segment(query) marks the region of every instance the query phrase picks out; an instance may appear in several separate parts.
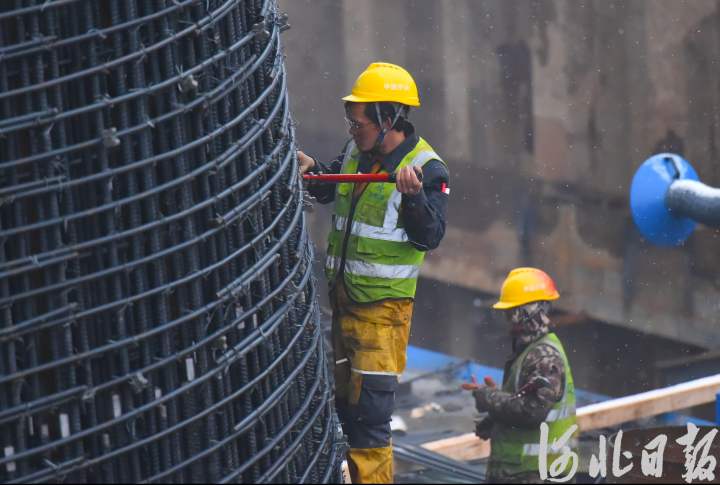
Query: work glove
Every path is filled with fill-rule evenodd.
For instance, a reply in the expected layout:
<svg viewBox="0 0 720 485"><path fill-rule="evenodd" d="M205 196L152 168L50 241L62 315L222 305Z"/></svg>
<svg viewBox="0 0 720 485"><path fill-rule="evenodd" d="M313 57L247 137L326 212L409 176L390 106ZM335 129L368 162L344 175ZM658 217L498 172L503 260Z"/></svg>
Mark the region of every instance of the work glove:
<svg viewBox="0 0 720 485"><path fill-rule="evenodd" d="M475 420L475 433L480 439L487 440L491 438L493 428L494 424L493 420L487 415Z"/></svg>

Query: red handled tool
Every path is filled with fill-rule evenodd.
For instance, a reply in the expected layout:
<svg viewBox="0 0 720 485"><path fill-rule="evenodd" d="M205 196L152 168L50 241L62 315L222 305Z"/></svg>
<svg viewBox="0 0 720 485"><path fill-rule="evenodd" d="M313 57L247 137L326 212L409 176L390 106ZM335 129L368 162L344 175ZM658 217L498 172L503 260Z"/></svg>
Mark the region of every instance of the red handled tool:
<svg viewBox="0 0 720 485"><path fill-rule="evenodd" d="M359 173L357 174L304 174L303 177L304 180L326 183L396 183L396 173L385 173L363 174ZM416 174L421 182L422 180L422 174L416 171Z"/></svg>

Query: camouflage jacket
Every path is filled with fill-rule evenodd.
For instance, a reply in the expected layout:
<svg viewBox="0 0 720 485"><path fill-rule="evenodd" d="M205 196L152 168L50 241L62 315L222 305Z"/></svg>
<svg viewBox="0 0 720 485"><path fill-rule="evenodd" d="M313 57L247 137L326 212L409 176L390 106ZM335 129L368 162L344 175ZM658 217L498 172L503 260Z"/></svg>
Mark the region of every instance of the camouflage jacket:
<svg viewBox="0 0 720 485"><path fill-rule="evenodd" d="M541 376L550 381L550 386L541 388L536 391L514 395L504 392L499 388L483 387L479 390L473 391L478 411L489 413L490 420L516 426L529 427L539 426L555 403L562 399L565 381L565 372L563 358L555 348L545 344L535 347L526 357L521 368L518 386L520 389L535 378ZM521 353L525 347L516 351L505 367L506 377L513 362Z"/></svg>

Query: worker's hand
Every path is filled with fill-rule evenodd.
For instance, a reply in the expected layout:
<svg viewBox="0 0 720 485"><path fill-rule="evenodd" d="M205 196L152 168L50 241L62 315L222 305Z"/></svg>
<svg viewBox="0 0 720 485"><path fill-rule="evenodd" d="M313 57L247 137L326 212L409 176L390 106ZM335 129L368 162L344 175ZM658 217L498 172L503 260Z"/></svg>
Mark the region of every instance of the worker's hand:
<svg viewBox="0 0 720 485"><path fill-rule="evenodd" d="M486 386L492 388L496 388L497 386L494 380L489 376L485 376L484 378L484 382Z"/></svg>
<svg viewBox="0 0 720 485"><path fill-rule="evenodd" d="M414 195L419 193L422 189L422 183L418 175L422 176L422 171L420 167L406 166L397 172L396 181L396 185L398 192L405 194Z"/></svg>
<svg viewBox="0 0 720 485"><path fill-rule="evenodd" d="M297 153L297 157L299 165L299 169L300 175L302 175L314 168L316 163L314 159L298 149Z"/></svg>
<svg viewBox="0 0 720 485"><path fill-rule="evenodd" d="M487 440L491 438L494 425L494 421L488 416L486 416L481 419L475 422L475 433L480 439Z"/></svg>
<svg viewBox="0 0 720 485"><path fill-rule="evenodd" d="M476 378L473 374L471 377L472 382L468 383L464 383L460 386L463 390L472 391L480 389L481 387Z"/></svg>

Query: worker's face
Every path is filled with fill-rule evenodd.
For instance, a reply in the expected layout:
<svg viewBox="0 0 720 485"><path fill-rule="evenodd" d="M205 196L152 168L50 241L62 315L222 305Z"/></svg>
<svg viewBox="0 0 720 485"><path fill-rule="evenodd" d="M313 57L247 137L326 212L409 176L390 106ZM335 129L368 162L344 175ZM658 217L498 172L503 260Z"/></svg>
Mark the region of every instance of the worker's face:
<svg viewBox="0 0 720 485"><path fill-rule="evenodd" d="M348 124L348 130L359 150L365 152L371 150L374 146L381 129L369 119L365 114L366 103L351 103L346 111L346 116Z"/></svg>

